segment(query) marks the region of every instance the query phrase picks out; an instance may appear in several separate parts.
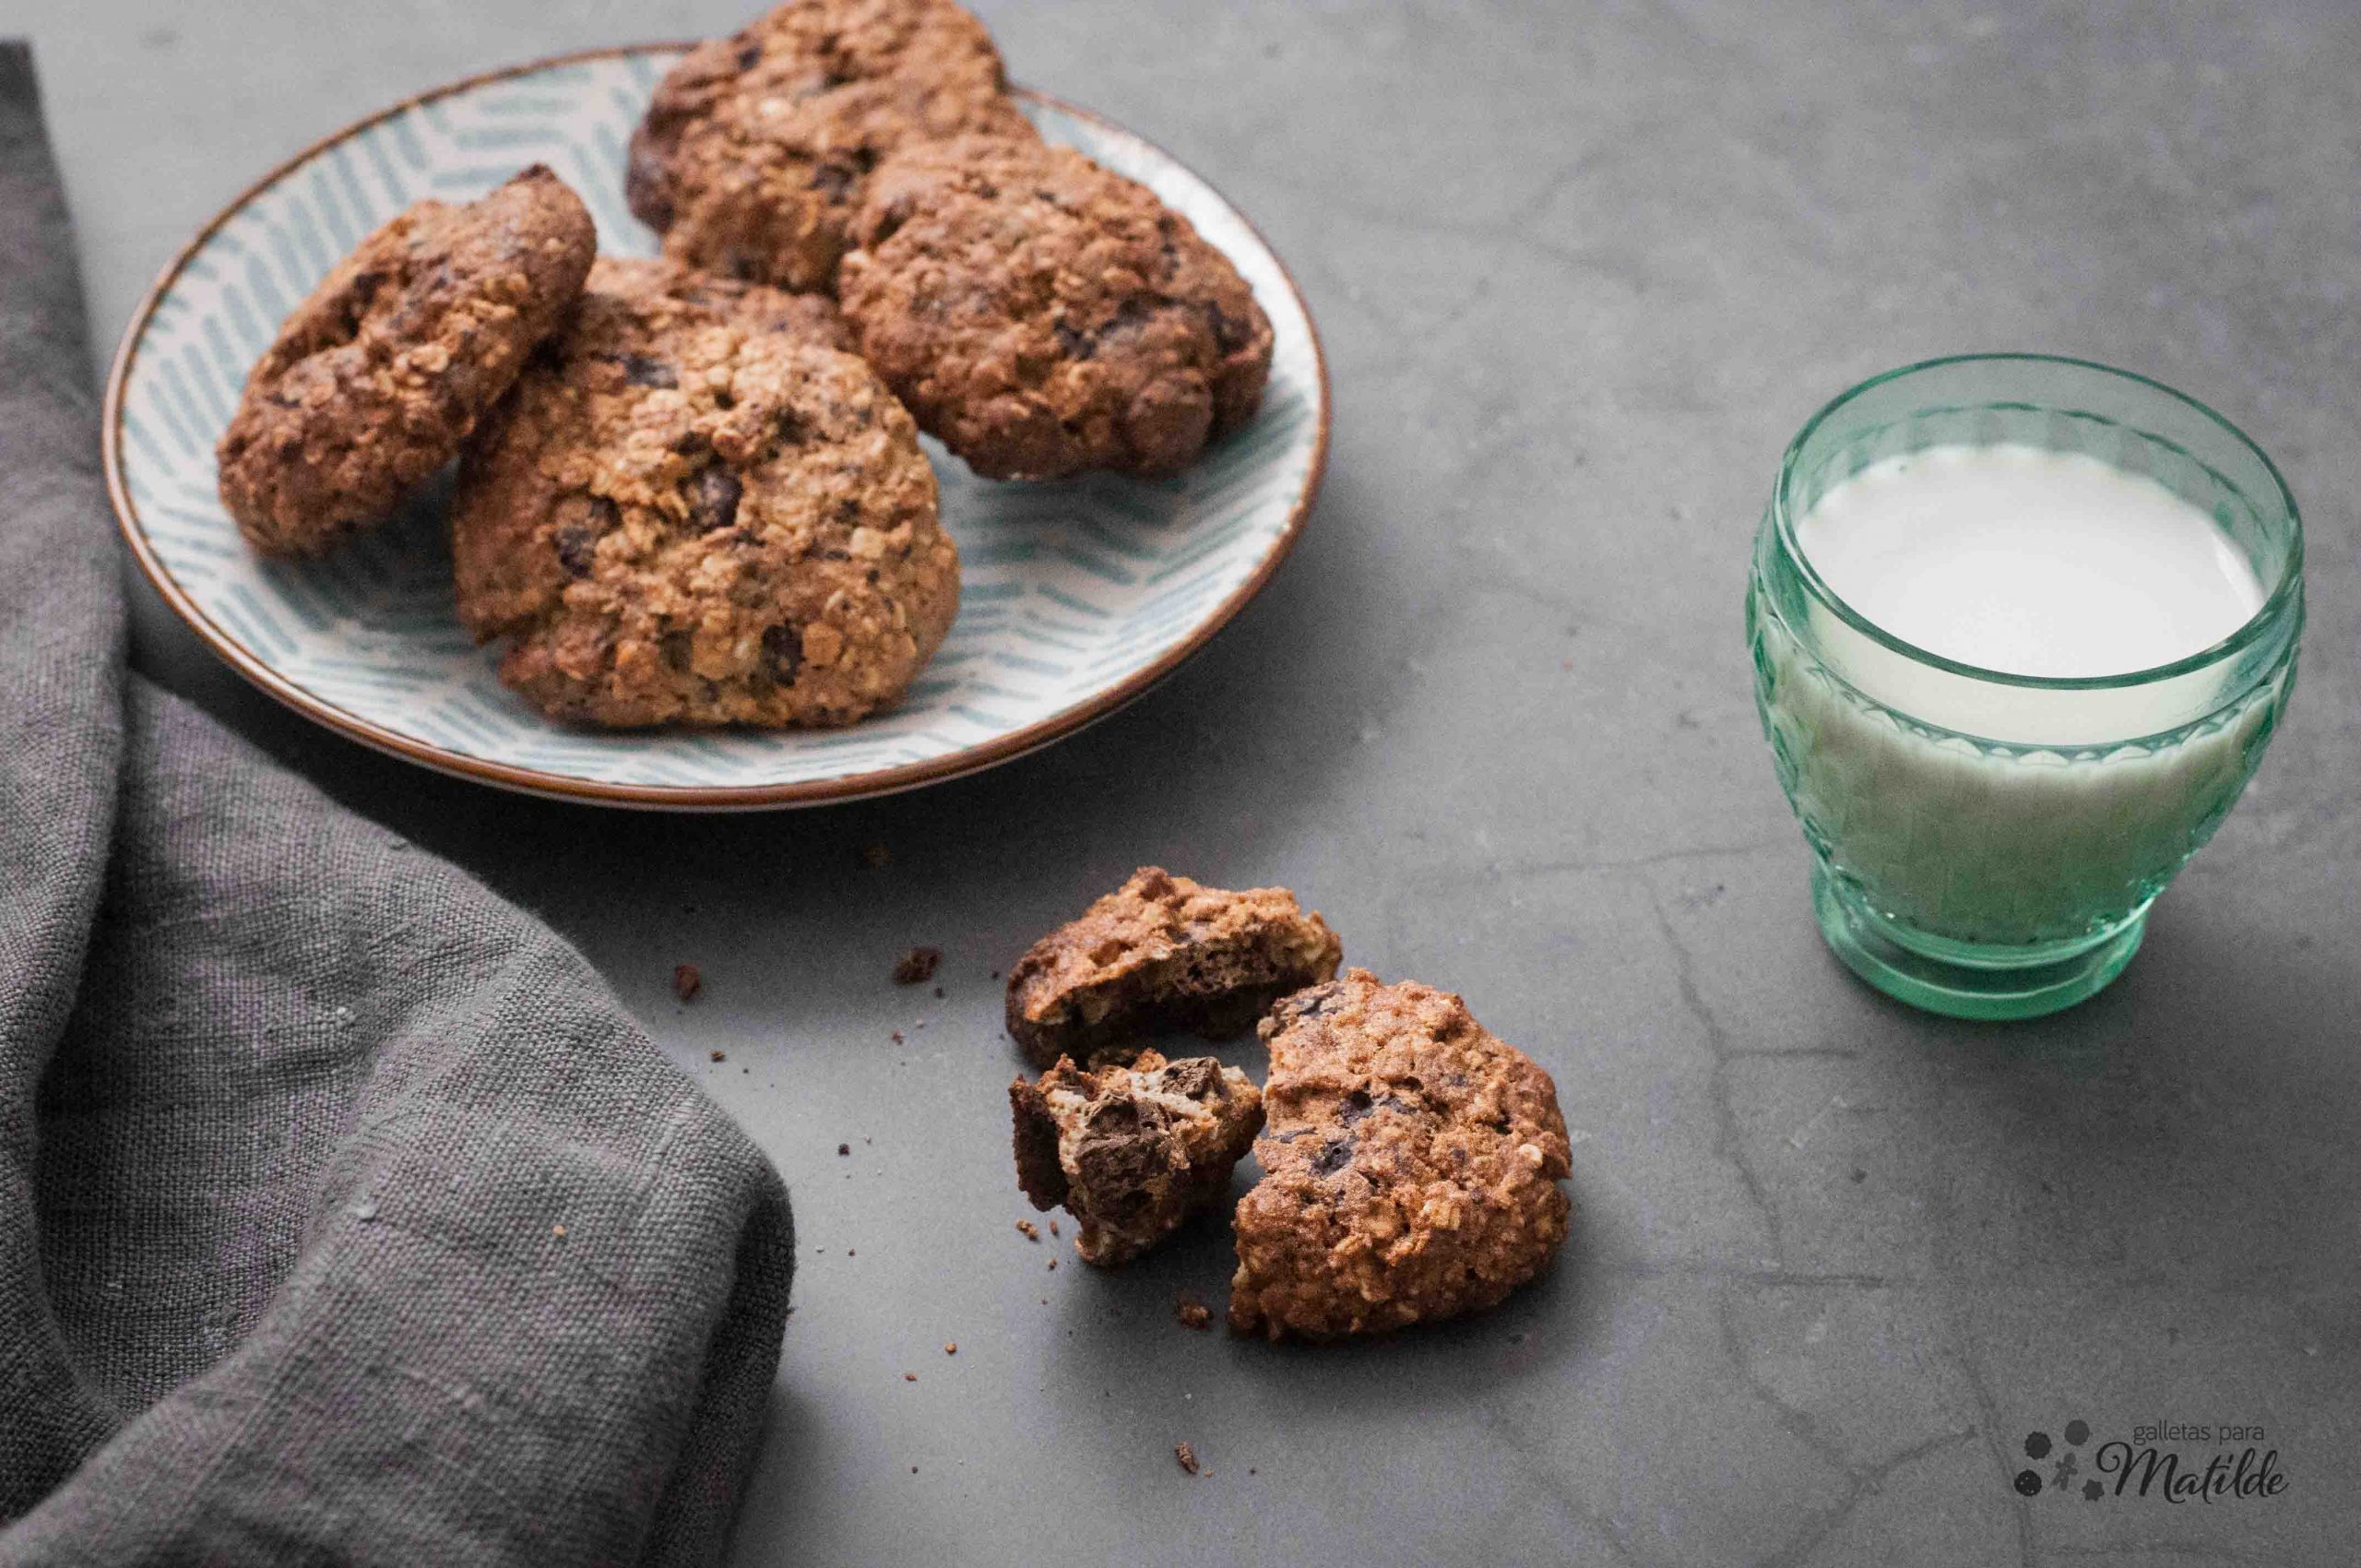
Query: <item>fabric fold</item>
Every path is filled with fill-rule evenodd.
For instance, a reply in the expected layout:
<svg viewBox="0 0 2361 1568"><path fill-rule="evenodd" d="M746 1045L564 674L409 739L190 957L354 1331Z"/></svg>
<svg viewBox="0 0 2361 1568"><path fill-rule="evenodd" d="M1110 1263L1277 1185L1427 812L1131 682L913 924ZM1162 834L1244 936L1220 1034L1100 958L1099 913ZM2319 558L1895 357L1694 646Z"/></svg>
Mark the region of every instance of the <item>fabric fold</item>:
<svg viewBox="0 0 2361 1568"><path fill-rule="evenodd" d="M792 1220L778 1176L740 1129L655 1050L578 954L462 873L347 812L180 702L125 674L120 564L103 489L70 232L23 46L0 47L0 665L14 689L0 708L0 1562L701 1562L721 1556L767 1408L792 1272Z"/></svg>

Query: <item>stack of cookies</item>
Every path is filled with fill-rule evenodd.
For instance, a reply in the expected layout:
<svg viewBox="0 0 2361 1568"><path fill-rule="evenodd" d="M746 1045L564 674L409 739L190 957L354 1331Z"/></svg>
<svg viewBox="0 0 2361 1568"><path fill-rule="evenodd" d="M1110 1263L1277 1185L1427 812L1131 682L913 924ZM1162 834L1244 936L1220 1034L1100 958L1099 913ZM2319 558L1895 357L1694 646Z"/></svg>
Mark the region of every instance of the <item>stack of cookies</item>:
<svg viewBox="0 0 2361 1568"><path fill-rule="evenodd" d="M957 610L960 576L919 430L992 480L1052 480L1096 469L1145 475L1175 472L1255 411L1271 362L1272 328L1235 267L1149 191L1037 136L982 26L950 0L791 0L735 35L697 47L660 84L630 149L625 190L634 211L665 235L662 260L597 257L590 219L574 192L538 165L471 206L421 202L367 238L287 323L255 371L219 451L220 495L250 543L271 555L317 555L374 521L456 456L460 464L450 519L459 616L478 640L503 644L502 680L552 716L597 725L844 725L894 706L943 642Z"/></svg>
<svg viewBox="0 0 2361 1568"><path fill-rule="evenodd" d="M1238 1263L1228 1315L1233 1331L1321 1340L1391 1330L1492 1306L1546 1268L1569 1232L1570 1146L1551 1077L1539 1065L1479 1026L1458 997L1410 980L1388 985L1363 968L1335 978L1343 952L1336 935L1283 888L1221 891L1149 867L1031 948L1010 973L1008 1030L1044 1075L1011 1084L1018 1182L1038 1208L1063 1206L1079 1220L1078 1252L1101 1267L1121 1265L1167 1236L1191 1214L1226 1199L1233 1169L1251 1146L1264 1173L1234 1210ZM1218 1039L1253 1024L1270 1054L1264 1087L1208 1056L1170 1062L1142 1043L1153 1030L1184 1028Z"/></svg>

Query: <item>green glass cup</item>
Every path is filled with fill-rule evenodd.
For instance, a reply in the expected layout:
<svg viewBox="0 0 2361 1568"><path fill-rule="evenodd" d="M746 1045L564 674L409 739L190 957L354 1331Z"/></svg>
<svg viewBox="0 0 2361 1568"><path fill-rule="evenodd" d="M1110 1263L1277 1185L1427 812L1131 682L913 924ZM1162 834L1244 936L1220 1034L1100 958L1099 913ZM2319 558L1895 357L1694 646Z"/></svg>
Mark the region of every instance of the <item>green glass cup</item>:
<svg viewBox="0 0 2361 1568"><path fill-rule="evenodd" d="M2225 816L2258 765L2292 691L2303 616L2301 524L2296 505L2271 459L2221 415L2156 382L2097 364L2047 356L1996 353L1931 361L1886 374L1846 391L1818 412L1788 446L1757 540L1746 611L1759 711L1779 778L1813 851L1815 911L1827 943L1852 969L1880 991L1940 1015L1988 1019L2036 1016L2078 1003L2108 984L2139 948L2147 908ZM2008 443L2087 455L2158 481L2209 517L2250 565L2267 595L2261 610L2223 641L2170 665L2089 679L2028 676L1979 669L1918 648L1871 624L1830 589L1797 542L1797 525L1826 492L1875 462L1934 445Z"/></svg>

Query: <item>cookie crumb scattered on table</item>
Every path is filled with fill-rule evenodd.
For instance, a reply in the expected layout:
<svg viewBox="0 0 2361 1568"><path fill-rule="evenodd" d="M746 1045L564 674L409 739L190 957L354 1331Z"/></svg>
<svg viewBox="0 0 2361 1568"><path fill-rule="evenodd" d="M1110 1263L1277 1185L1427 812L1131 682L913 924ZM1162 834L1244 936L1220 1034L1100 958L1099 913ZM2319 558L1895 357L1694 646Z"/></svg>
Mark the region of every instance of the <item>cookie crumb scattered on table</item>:
<svg viewBox="0 0 2361 1568"><path fill-rule="evenodd" d="M840 1157L848 1157L850 1152L848 1143L840 1143L836 1148L836 1154Z"/></svg>
<svg viewBox="0 0 2361 1568"><path fill-rule="evenodd" d="M726 1053L718 1048L709 1052L710 1060L714 1063L721 1063L726 1061Z"/></svg>
<svg viewBox="0 0 2361 1568"><path fill-rule="evenodd" d="M1180 1468L1189 1475L1196 1476L1201 1473L1200 1465L1192 1444L1186 1442L1175 1443L1174 1455Z"/></svg>
<svg viewBox="0 0 2361 1568"><path fill-rule="evenodd" d="M1204 1303L1191 1299L1183 1298L1176 1303L1175 1313L1178 1322L1186 1328L1201 1331L1209 1329L1211 1322L1211 1310Z"/></svg>
<svg viewBox="0 0 2361 1568"><path fill-rule="evenodd" d="M957 1352L957 1346L955 1342L946 1342L943 1348L944 1353L948 1356L955 1356Z"/></svg>
<svg viewBox="0 0 2361 1568"><path fill-rule="evenodd" d="M1039 1233L1034 1223L1027 1219L1021 1218L1015 1221L1015 1229L1030 1241L1037 1242L1040 1240Z"/></svg>
<svg viewBox="0 0 2361 1568"><path fill-rule="evenodd" d="M916 946L906 953L895 965L892 977L896 984L911 985L922 983L933 977L943 955L940 949L932 946Z"/></svg>
<svg viewBox="0 0 2361 1568"><path fill-rule="evenodd" d="M699 993L702 987L702 976L698 967L690 963L682 963L675 966L672 980L672 988L677 998L683 1003L692 1002Z"/></svg>

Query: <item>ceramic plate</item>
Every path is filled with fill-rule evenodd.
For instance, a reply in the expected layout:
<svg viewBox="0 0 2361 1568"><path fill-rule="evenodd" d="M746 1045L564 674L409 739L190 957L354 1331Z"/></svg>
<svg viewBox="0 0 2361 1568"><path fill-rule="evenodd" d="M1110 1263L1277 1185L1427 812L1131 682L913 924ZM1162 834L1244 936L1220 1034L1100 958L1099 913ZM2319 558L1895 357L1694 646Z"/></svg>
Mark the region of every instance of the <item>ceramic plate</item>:
<svg viewBox="0 0 2361 1568"><path fill-rule="evenodd" d="M165 272L128 327L110 380L104 426L109 488L134 554L163 597L231 665L290 707L368 744L453 774L545 795L633 805L707 809L807 804L904 790L991 766L1067 735L1139 695L1201 646L1261 588L1294 542L1322 475L1329 416L1324 370L1309 313L1275 255L1214 188L1145 140L1085 111L1028 92L1024 104L1044 134L1149 185L1238 265L1271 318L1276 337L1272 378L1259 416L1177 480L994 485L929 443L965 575L960 614L943 649L895 713L838 731L601 733L552 723L497 683L492 653L474 647L456 619L438 495L424 497L385 529L317 563L266 562L246 550L216 498L213 451L246 374L286 314L363 234L416 198L471 199L534 160L549 163L586 198L608 253L651 255L656 242L622 202L624 147L655 83L682 48L646 46L568 56L464 81L405 102L340 131L272 172L208 224Z"/></svg>

